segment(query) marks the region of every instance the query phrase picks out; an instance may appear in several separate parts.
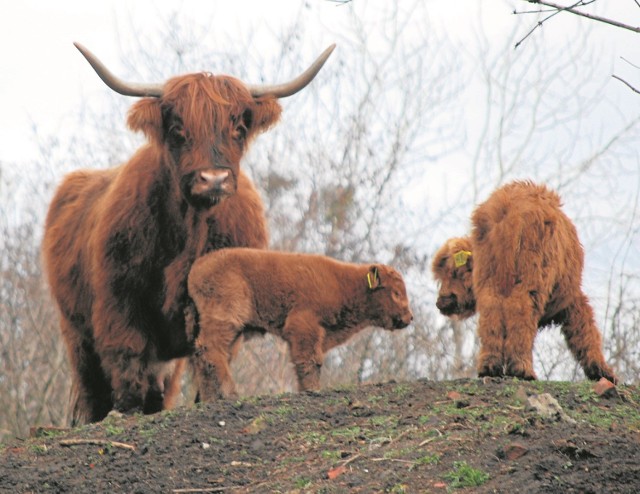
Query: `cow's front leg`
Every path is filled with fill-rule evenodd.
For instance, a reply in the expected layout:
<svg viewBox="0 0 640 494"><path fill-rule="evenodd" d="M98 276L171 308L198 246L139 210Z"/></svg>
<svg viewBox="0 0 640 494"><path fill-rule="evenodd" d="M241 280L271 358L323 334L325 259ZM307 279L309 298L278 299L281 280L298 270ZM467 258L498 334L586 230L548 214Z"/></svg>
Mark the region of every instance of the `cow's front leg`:
<svg viewBox="0 0 640 494"><path fill-rule="evenodd" d="M126 350L119 349L103 353L102 364L104 369L111 376L111 383L113 390L113 406L114 410L126 414L130 414L143 411L146 394L149 388L147 367L146 363L140 354L136 354Z"/></svg>
<svg viewBox="0 0 640 494"><path fill-rule="evenodd" d="M120 314L101 310L100 304L96 304L96 310L94 314L95 344L105 375L109 377L112 390L113 408L117 411L123 413L132 413L143 410L145 397L149 387L149 374L148 363L151 352L150 345L147 339L138 328L126 324Z"/></svg>

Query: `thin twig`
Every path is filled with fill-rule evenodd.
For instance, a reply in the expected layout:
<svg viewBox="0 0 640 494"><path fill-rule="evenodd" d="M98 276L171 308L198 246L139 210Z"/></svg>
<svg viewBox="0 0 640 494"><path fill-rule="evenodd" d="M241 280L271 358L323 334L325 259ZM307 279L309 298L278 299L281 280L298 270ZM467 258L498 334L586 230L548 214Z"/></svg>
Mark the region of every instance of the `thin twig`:
<svg viewBox="0 0 640 494"><path fill-rule="evenodd" d="M545 22L556 15L560 13L560 10L555 10L555 11L540 21L538 21L534 27L521 39L515 44L514 49L516 49L537 29L542 27L544 22ZM522 12L518 12L514 10L513 14L526 13L539 13L548 12L540 10L537 12L532 11ZM540 3L534 0L524 0L533 3Z"/></svg>
<svg viewBox="0 0 640 494"><path fill-rule="evenodd" d="M201 488L187 488L173 489L171 493L204 493L219 492L240 487L236 486L230 486L228 487L223 487Z"/></svg>
<svg viewBox="0 0 640 494"><path fill-rule="evenodd" d="M637 69L640 69L640 66L637 65L631 62L627 59L624 57L620 57L621 59L633 67Z"/></svg>
<svg viewBox="0 0 640 494"><path fill-rule="evenodd" d="M113 441L102 439L64 439L60 440L59 444L63 446L71 446L89 444L89 445L110 446L135 451L135 447L129 444Z"/></svg>
<svg viewBox="0 0 640 494"><path fill-rule="evenodd" d="M615 75L612 75L612 77L620 81L626 85L633 91L640 94L640 90L637 89L629 83L620 77Z"/></svg>
<svg viewBox="0 0 640 494"><path fill-rule="evenodd" d="M432 437L427 439L426 439L419 444L418 447L421 447L435 440L436 439L438 439L438 437Z"/></svg>
<svg viewBox="0 0 640 494"><path fill-rule="evenodd" d="M405 463L414 464L417 462L415 461L396 458L371 458L371 461L376 462L384 461L395 462Z"/></svg>
<svg viewBox="0 0 640 494"><path fill-rule="evenodd" d="M589 19L608 24L624 29L630 30L637 33L640 33L640 27L636 27L625 24L615 20L580 11L575 8L577 6L584 6L589 4L587 3L579 2L571 6L564 6L543 0L524 0L530 3L538 4L557 9L559 11L566 11ZM592 0L591 3L596 0Z"/></svg>
<svg viewBox="0 0 640 494"><path fill-rule="evenodd" d="M351 457L345 461L340 465L345 466L355 460L363 456L361 455L363 454L359 453Z"/></svg>
<svg viewBox="0 0 640 494"><path fill-rule="evenodd" d="M401 433L390 441L387 445L391 444L407 434L411 432L413 432L417 429L415 427L411 427Z"/></svg>

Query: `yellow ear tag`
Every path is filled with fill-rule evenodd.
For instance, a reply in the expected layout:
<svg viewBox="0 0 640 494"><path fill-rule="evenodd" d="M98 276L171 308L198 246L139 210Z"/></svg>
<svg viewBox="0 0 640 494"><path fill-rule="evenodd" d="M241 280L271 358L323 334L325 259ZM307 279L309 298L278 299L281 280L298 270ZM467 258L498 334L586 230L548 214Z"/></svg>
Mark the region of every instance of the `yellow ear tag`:
<svg viewBox="0 0 640 494"><path fill-rule="evenodd" d="M373 281L377 281L378 279L378 273L377 268L374 268L373 279L371 276L371 272L368 272L367 274L367 278L369 289L373 289Z"/></svg>
<svg viewBox="0 0 640 494"><path fill-rule="evenodd" d="M460 267L466 264L468 260L468 258L473 254L469 251L461 250L454 254L454 263L456 268Z"/></svg>

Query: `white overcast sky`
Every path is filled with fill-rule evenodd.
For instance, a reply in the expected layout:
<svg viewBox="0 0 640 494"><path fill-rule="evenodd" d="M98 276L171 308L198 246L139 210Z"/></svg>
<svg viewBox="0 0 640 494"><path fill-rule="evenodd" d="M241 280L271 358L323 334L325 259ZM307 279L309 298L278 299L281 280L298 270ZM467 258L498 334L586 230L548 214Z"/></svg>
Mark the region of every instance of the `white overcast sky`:
<svg viewBox="0 0 640 494"><path fill-rule="evenodd" d="M192 18L199 23L210 18L214 29L231 33L253 26L261 26L276 31L287 24L301 4L301 0L223 0L193 1L103 0L96 2L70 0L59 2L21 0L2 2L2 14L0 18L0 163L19 162L30 157L31 122L45 131L53 131L67 113L78 107L82 97L105 89L73 46L72 41L80 41L93 51L111 67L117 69L122 42L135 31L151 30L166 18L167 14L178 10L183 18ZM479 0L427 0L433 23L453 36L465 36L478 12ZM497 42L512 28L515 18L511 13L514 5L521 10L529 7L521 1L481 0L486 33ZM598 43L620 45L620 55L639 62L640 52L637 48L640 35L622 32L614 28L598 26L594 35L599 37ZM331 26L338 22L344 9L351 8L326 0L306 0L318 10L322 25ZM640 22L640 10L633 0L606 1L606 14ZM545 26L546 34L562 32L567 23L576 23L574 16L564 15ZM330 33L323 33L323 26L318 26L315 42L331 43ZM371 9L386 0L366 0Z"/></svg>
<svg viewBox="0 0 640 494"><path fill-rule="evenodd" d="M254 25L277 31L285 26L300 8L301 0L223 0L193 1L103 0L96 2L69 0L58 2L22 0L3 3L0 18L0 163L20 161L30 156L29 145L33 139L30 130L32 121L45 131L54 130L66 113L78 107L82 97L105 89L73 46L72 41L81 41L116 71L123 39L132 35L132 31L154 30L172 12L179 11L182 18L192 18L199 23L204 19L211 19L213 29L232 33ZM427 0L432 6L434 22L440 22L455 34L467 31L476 9L472 8L476 0L463 0L455 3L466 8L452 8L451 0ZM492 23L491 34L497 37L513 20L507 3L500 0L483 0L485 12L491 12ZM346 8L328 0L307 0L318 12L324 26L334 26ZM315 43L330 44L333 40L319 25ZM366 0L372 7L386 0Z"/></svg>

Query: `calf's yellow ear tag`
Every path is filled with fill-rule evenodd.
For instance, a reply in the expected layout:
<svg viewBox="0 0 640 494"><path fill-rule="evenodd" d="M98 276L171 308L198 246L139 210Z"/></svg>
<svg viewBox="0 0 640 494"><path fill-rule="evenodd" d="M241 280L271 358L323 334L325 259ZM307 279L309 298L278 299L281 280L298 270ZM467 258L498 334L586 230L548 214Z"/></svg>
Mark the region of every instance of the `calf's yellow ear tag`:
<svg viewBox="0 0 640 494"><path fill-rule="evenodd" d="M377 268L375 268L373 274L373 276L371 276L371 272L367 272L367 278L369 289L373 289L374 287L373 282L379 283L379 278Z"/></svg>
<svg viewBox="0 0 640 494"><path fill-rule="evenodd" d="M468 260L469 257L473 254L469 251L462 250L457 252L454 255L454 263L456 268L460 267L466 264Z"/></svg>

